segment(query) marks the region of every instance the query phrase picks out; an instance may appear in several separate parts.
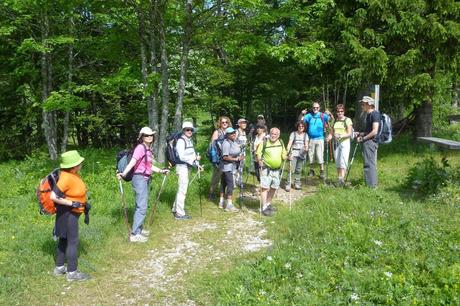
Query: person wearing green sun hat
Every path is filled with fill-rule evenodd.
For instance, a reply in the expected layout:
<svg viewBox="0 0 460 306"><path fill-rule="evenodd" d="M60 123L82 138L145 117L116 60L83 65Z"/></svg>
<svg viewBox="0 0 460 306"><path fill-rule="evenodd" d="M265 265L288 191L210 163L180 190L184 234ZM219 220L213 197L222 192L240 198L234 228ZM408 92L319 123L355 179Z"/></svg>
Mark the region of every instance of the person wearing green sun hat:
<svg viewBox="0 0 460 306"><path fill-rule="evenodd" d="M81 214L85 211L85 223L88 224L89 220L87 213L89 209L89 204L87 204L87 188L79 174L84 158L75 150L62 153L61 158L59 179L56 184L56 188L51 192L51 199L55 202L56 206L55 236L59 238L57 247L56 266L53 273L57 276L67 274L67 281L83 281L89 279L89 275L81 272L77 269L78 265L79 224L78 222ZM67 267L64 265L67 258Z"/></svg>

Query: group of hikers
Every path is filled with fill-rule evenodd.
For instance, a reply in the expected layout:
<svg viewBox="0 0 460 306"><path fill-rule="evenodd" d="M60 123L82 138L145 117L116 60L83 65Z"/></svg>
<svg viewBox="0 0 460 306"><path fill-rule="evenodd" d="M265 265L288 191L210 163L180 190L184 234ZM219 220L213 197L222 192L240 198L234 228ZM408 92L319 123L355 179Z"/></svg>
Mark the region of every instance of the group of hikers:
<svg viewBox="0 0 460 306"><path fill-rule="evenodd" d="M364 180L371 189L377 186L376 164L378 143L375 139L379 130L380 114L374 107L374 99L365 95L360 101L362 109L366 114L365 131L354 133L352 120L345 116L345 105L336 105L336 119L329 113L321 112L319 103L313 103L311 112L302 111L286 146L280 138L280 129L276 127L268 129L263 115L259 115L256 122L248 128L248 121L242 118L237 121L237 127L233 127L229 117L221 116L210 140L209 151L216 148L219 156L218 161L213 163L209 194L209 199L213 201L220 181L218 208L233 212L239 210L233 202L233 191L236 186L243 187L243 172L246 164L260 184L260 213L265 216L271 216L277 211L272 203L275 193L280 187L285 164L289 163L289 174L284 190L301 189L301 174L304 163L308 159L310 167L308 175L315 176L315 160L319 167L319 177L325 179L324 150L328 151L330 143L334 143L334 158L337 170L337 185L344 186L349 162L351 139L355 137L357 144L363 144ZM90 279L88 275L77 270L78 228L78 220L81 214L88 210L86 187L79 174L84 158L76 151L69 151L62 154L61 173L56 190L51 191L51 197L56 205L55 235L58 239L55 275L66 275L69 281ZM149 186L153 172L168 176L169 170L155 166L152 146L155 140L155 133L150 127L143 127L140 131L129 162L123 171L116 173L118 181L132 174L131 184L135 195L135 209L129 238L131 242L147 242L150 233L144 226L148 206ZM192 218L186 213L185 203L189 180L189 173L194 169L202 173L201 156L196 152L192 138L195 131L192 121L185 121L182 125L182 130L173 144L176 157L176 173L178 177L178 188L172 208L173 217L177 220L187 220ZM244 162L249 156L250 162ZM63 264L67 258L67 267Z"/></svg>

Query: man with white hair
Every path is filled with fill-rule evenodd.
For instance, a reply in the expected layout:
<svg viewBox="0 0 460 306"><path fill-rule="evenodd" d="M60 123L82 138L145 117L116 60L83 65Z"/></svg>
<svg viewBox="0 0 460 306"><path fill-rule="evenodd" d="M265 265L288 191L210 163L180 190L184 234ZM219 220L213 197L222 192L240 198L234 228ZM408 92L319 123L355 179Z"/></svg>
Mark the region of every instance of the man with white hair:
<svg viewBox="0 0 460 306"><path fill-rule="evenodd" d="M194 131L193 123L185 121L182 125L182 135L177 140L175 148L179 161L176 165L176 172L178 176L178 188L175 200L172 209L173 214L176 220L184 220L191 219L191 217L185 213L185 199L189 182L189 170L193 167L198 169L198 171L202 171L203 169L199 162L201 157L196 154L192 140L193 131Z"/></svg>
<svg viewBox="0 0 460 306"><path fill-rule="evenodd" d="M275 191L279 188L281 177L280 173L282 169L283 160L287 160L287 151L281 139L279 139L280 135L280 130L275 127L270 130L269 138L264 140L257 148L256 154L256 158L259 164L260 170L260 183L262 190L261 194L262 212L263 216L272 216L276 209L271 205L271 201L274 197Z"/></svg>
<svg viewBox="0 0 460 306"><path fill-rule="evenodd" d="M379 129L380 119L381 115L375 108L375 102L373 98L368 96L364 96L360 101L362 110L366 113L366 120L365 131L358 133L357 142L363 144L363 160L364 178L366 185L372 188L376 188L378 179L377 176L377 156L378 144L376 139Z"/></svg>

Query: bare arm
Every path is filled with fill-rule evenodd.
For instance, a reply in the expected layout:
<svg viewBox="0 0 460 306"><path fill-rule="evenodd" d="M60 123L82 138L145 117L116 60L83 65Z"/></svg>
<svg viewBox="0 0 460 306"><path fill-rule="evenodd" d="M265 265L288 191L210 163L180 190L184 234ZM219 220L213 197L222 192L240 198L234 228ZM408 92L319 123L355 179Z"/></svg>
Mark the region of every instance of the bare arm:
<svg viewBox="0 0 460 306"><path fill-rule="evenodd" d="M58 204L68 206L72 206L72 201L67 199L62 198L56 195L54 191L51 191L51 193L50 197L52 201Z"/></svg>

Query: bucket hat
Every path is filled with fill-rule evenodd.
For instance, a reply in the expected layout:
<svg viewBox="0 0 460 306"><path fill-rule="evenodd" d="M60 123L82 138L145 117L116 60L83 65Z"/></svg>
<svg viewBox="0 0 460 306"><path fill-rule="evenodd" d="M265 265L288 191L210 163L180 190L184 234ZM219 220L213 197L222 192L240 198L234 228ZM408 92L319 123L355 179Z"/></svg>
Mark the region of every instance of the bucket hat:
<svg viewBox="0 0 460 306"><path fill-rule="evenodd" d="M61 157L61 161L60 168L67 169L72 168L79 165L80 164L84 161L84 158L79 155L78 151L74 150L70 151L68 151L62 154Z"/></svg>
<svg viewBox="0 0 460 306"><path fill-rule="evenodd" d="M194 130L193 123L188 121L184 121L186 122L183 122L182 127L182 129L190 128Z"/></svg>

